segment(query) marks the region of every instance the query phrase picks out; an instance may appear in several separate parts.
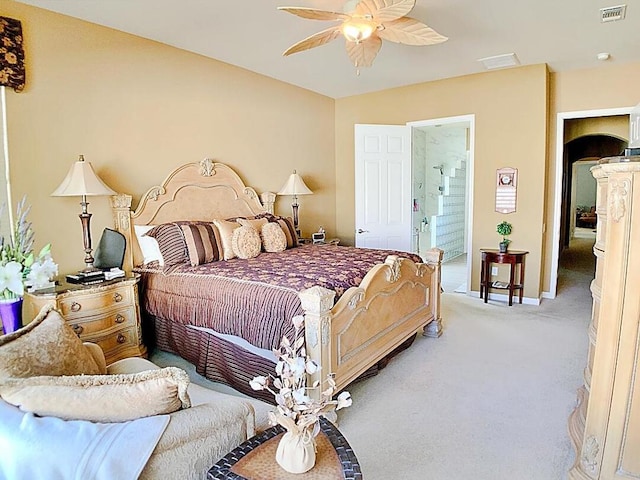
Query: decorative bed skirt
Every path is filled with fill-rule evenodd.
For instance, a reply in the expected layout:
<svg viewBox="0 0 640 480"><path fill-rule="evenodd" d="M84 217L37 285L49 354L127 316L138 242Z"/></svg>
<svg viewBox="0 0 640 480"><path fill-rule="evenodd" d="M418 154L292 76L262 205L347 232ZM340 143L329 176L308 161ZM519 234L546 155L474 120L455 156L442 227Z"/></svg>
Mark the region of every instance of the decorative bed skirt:
<svg viewBox="0 0 640 480"><path fill-rule="evenodd" d="M146 314L145 322L148 336L153 336L147 343L161 350L176 354L194 365L197 373L212 381L223 383L246 395L269 403L274 404L273 395L267 391L255 391L250 388L249 381L258 375L266 375L274 372L276 362L249 351L240 346L201 329ZM354 381L359 381L374 376L388 363L391 358L411 345L417 335L413 335L388 355L367 370Z"/></svg>

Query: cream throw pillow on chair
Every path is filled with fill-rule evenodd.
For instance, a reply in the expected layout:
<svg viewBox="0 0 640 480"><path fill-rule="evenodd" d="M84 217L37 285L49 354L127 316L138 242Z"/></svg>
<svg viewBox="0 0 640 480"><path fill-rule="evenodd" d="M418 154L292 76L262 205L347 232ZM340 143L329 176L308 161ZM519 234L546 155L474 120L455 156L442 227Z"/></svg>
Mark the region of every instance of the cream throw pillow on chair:
<svg viewBox="0 0 640 480"><path fill-rule="evenodd" d="M0 337L0 378L15 377L29 377L43 375L51 375L104 374L107 370L100 369L89 352L73 330L51 304L44 307L32 322L12 333Z"/></svg>
<svg viewBox="0 0 640 480"><path fill-rule="evenodd" d="M156 370L150 370L132 374L104 375L44 376L26 378L12 378L0 380L0 395L2 399L26 412L31 412L41 416L52 416L68 420L84 420L96 422L121 422L154 415L167 414L190 406L190 401L187 391L190 379L185 371L175 367L168 367Z"/></svg>

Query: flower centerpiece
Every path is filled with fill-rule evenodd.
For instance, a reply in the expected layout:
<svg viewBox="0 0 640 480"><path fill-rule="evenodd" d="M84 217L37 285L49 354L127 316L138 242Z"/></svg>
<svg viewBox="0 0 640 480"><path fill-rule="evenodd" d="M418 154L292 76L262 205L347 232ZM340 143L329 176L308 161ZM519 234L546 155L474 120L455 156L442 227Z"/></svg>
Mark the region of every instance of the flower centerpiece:
<svg viewBox="0 0 640 480"><path fill-rule="evenodd" d="M51 280L59 271L51 256L51 244L46 244L36 256L33 251L34 239L34 234L27 217L30 211L30 207L25 207L27 197L23 197L16 207L16 220L9 239L0 236L0 316L2 317L4 333L9 333L21 327L21 319L22 299L26 286L29 291L45 288L52 285Z"/></svg>
<svg viewBox="0 0 640 480"><path fill-rule="evenodd" d="M315 381L311 387L306 386L307 374L312 375L319 371L319 366L305 353L304 338L300 333L304 323L304 317L297 316L293 318L295 338L293 344L286 336L282 338L280 348L272 350L278 359L275 369L276 375L258 376L249 382L252 390L267 390L274 395L277 406L276 410L268 413L271 425L280 424L287 430L280 441L276 454L276 460L284 469L292 473L304 473L315 465L315 438L320 430L319 417L351 405L352 401L349 393L345 390L334 399L336 386L331 374L327 375L328 387L318 395L317 392L320 387L320 381Z"/></svg>

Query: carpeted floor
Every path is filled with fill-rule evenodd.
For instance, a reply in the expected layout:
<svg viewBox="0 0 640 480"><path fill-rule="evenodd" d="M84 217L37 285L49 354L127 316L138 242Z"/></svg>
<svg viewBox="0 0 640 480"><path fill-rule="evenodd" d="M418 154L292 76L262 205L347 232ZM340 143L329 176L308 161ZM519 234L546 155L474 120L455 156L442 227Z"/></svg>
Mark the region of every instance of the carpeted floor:
<svg viewBox="0 0 640 480"><path fill-rule="evenodd" d="M485 305L481 300L445 289L442 300L443 336L437 340L419 336L410 348L397 356L377 376L349 387L354 406L342 411L339 417L341 430L356 452L366 480L412 479L445 480L559 480L564 478L573 461L573 453L567 433L567 419L575 403L575 391L581 384L587 349L586 332L591 310L589 285L594 273L593 238L577 238L562 256L557 299L543 301L540 306L516 305L509 307L505 303L492 301ZM181 363L170 355L160 354L151 358L159 364ZM191 372L194 382L213 385Z"/></svg>

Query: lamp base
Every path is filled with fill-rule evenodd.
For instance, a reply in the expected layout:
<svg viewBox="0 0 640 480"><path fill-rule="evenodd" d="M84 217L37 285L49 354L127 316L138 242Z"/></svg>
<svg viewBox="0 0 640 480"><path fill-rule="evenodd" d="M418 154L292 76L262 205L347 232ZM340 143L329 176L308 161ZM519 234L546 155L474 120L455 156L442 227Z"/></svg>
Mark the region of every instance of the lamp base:
<svg viewBox="0 0 640 480"><path fill-rule="evenodd" d="M294 229L299 239L301 236L301 232L299 228L299 219L298 212L299 206L297 202L297 199L294 195L294 201L292 204L293 217Z"/></svg>

